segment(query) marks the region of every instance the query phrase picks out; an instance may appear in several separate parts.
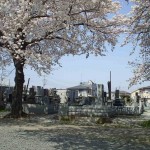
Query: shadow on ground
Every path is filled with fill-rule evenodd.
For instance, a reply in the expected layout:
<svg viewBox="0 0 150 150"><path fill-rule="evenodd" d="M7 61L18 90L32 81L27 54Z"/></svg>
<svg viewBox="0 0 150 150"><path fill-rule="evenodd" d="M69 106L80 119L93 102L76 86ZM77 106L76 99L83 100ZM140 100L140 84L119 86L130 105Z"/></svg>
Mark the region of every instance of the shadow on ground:
<svg viewBox="0 0 150 150"><path fill-rule="evenodd" d="M39 128L38 130L26 129L22 131L19 131L19 134L20 138L23 137L30 138L28 139L35 137L46 143L49 142L56 143L55 148L55 149L60 150L70 150L68 149L75 150L105 150L109 149L126 150L132 149L133 150L149 150L150 144L150 140L149 142L150 136L150 132L146 131L148 130L143 131L145 130L134 129L134 131L129 129L117 129L113 128L113 129L110 128L86 127L66 126L52 126L49 128Z"/></svg>
<svg viewBox="0 0 150 150"><path fill-rule="evenodd" d="M55 115L47 116L49 115L45 116L35 116L30 118L14 119L0 119L0 128L2 128L6 126L13 129L13 127L15 127L14 129L17 134L18 139L21 140L25 139L27 142L36 140L42 142L43 144L43 150L48 149L46 148L51 149L51 145L54 149L59 150L112 150L131 150L129 149L136 150L149 150L150 148L150 129L140 128L124 128L118 127L116 128L112 126L107 127L102 125L98 126L87 126L67 125L63 125L59 124L57 117Z"/></svg>

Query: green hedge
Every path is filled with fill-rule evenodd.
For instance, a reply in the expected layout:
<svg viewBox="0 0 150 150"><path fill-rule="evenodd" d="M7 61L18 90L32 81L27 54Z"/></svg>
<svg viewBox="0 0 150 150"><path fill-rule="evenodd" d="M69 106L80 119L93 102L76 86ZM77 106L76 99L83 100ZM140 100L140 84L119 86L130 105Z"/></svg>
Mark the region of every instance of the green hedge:
<svg viewBox="0 0 150 150"><path fill-rule="evenodd" d="M142 127L150 128L150 120L146 120L148 121L143 121L141 124Z"/></svg>

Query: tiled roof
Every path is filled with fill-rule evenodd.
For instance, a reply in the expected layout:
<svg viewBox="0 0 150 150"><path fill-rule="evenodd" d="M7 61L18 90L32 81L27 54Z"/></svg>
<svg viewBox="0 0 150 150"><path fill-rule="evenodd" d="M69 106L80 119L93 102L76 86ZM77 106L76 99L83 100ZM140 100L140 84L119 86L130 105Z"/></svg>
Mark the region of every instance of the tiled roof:
<svg viewBox="0 0 150 150"><path fill-rule="evenodd" d="M139 90L150 89L150 86L145 87L139 88Z"/></svg>
<svg viewBox="0 0 150 150"><path fill-rule="evenodd" d="M90 85L88 85L80 84L80 85L68 88L66 89L71 90L86 90L90 89Z"/></svg>
<svg viewBox="0 0 150 150"><path fill-rule="evenodd" d="M126 91L119 91L120 94L132 94ZM112 93L115 93L115 91L112 91Z"/></svg>
<svg viewBox="0 0 150 150"><path fill-rule="evenodd" d="M141 90L150 89L150 86L146 86L148 87L142 87L138 89L133 91L132 93L137 92L135 91Z"/></svg>

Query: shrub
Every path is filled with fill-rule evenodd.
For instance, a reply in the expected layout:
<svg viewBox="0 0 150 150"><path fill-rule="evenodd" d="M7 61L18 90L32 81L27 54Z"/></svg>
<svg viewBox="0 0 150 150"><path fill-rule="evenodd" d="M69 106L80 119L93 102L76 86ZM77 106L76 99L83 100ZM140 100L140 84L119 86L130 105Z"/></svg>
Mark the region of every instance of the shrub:
<svg viewBox="0 0 150 150"><path fill-rule="evenodd" d="M69 116L61 116L60 119L60 121L65 121L66 122L70 121L70 120Z"/></svg>
<svg viewBox="0 0 150 150"><path fill-rule="evenodd" d="M60 117L60 121L74 121L76 117L73 115L69 116L62 116Z"/></svg>
<svg viewBox="0 0 150 150"><path fill-rule="evenodd" d="M148 121L143 121L141 124L142 127L150 128L150 120L146 120Z"/></svg>
<svg viewBox="0 0 150 150"><path fill-rule="evenodd" d="M4 108L0 108L0 112L2 112L6 110Z"/></svg>
<svg viewBox="0 0 150 150"><path fill-rule="evenodd" d="M112 122L111 118L105 117L101 117L97 119L99 120L96 121L96 124L101 124L108 123L112 123Z"/></svg>

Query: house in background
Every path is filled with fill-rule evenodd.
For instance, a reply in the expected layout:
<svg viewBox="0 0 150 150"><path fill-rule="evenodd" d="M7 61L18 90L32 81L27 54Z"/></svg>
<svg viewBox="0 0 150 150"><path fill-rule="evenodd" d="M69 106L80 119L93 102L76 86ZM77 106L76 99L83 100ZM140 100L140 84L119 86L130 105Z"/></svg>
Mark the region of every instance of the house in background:
<svg viewBox="0 0 150 150"><path fill-rule="evenodd" d="M80 85L75 86L73 87L67 88L68 92L68 96L70 101L73 102L74 102L80 97L96 97L97 95L97 84L93 82L90 80L87 82L81 82Z"/></svg>
<svg viewBox="0 0 150 150"><path fill-rule="evenodd" d="M117 90L112 92L111 91L111 96L112 100L115 100L117 98L121 99L125 97L130 97L131 93L130 93L126 91L124 91ZM116 92L118 91L118 93ZM117 97L117 95L118 95L118 96Z"/></svg>
<svg viewBox="0 0 150 150"><path fill-rule="evenodd" d="M149 105L150 105L150 86L146 86L148 87L143 87L136 90L131 93L131 98L135 100L137 97L137 96Z"/></svg>

